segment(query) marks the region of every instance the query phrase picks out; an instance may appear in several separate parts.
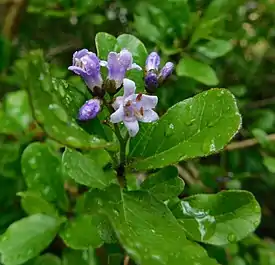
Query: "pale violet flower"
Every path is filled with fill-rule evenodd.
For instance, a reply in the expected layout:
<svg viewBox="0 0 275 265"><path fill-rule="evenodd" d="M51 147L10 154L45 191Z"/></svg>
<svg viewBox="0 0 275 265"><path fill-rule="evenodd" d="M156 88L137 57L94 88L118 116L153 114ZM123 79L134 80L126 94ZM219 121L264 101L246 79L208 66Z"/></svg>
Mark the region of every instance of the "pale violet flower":
<svg viewBox="0 0 275 265"><path fill-rule="evenodd" d="M111 115L110 120L112 123L116 123L123 122L127 128L130 136L133 137L137 134L139 130L139 126L138 122L153 122L159 119L158 114L152 109L156 107L158 100L157 96L152 96L141 94L135 94L136 87L133 81L125 78L123 81L124 95L117 97L115 101L112 106L116 111Z"/></svg>
<svg viewBox="0 0 275 265"><path fill-rule="evenodd" d="M80 108L78 116L78 119L84 121L92 119L96 117L100 111L101 107L100 106L101 103L99 99L89 99L91 100L86 101L84 105Z"/></svg>
<svg viewBox="0 0 275 265"><path fill-rule="evenodd" d="M90 88L93 92L95 87L101 88L103 83L103 82L100 71L100 61L96 55L95 53L90 52L86 49L83 49L79 51L76 51L73 55L72 65L68 69L81 76L89 88Z"/></svg>
<svg viewBox="0 0 275 265"><path fill-rule="evenodd" d="M122 84L127 71L133 69L142 70L142 68L138 65L134 63L133 62L133 58L131 53L126 49L124 49L119 52L121 53L111 52L109 53L107 61L101 61L101 65L107 67L108 69L108 79L111 80L115 81L116 88L118 89Z"/></svg>

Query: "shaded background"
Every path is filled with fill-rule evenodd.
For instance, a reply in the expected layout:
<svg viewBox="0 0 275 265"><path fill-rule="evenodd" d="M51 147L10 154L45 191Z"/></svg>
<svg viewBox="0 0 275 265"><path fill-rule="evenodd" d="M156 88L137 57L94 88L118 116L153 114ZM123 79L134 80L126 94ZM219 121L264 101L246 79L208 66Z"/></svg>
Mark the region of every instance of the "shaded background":
<svg viewBox="0 0 275 265"><path fill-rule="evenodd" d="M149 51L154 50L160 52L163 62L170 60L177 65L175 73L165 85L158 92L160 103L157 110L161 113L175 103L212 87L226 87L236 96L243 119L243 127L230 145L220 154L213 156L181 163L178 168L181 176L188 185L182 197L201 192L214 193L224 189L247 189L254 194L261 205L263 216L261 224L254 235L239 243L224 247L207 247L210 254L222 264L239 265L248 264L275 265L275 246L273 242L275 235L275 144L275 76L274 72L275 50L275 0L246 1L242 0L196 0L149 0L145 1L127 0L122 1L84 0L49 0L45 1L37 0L0 0L0 24L2 29L0 37L0 205L0 229L1 233L14 221L25 215L16 193L24 189L25 185L21 172L20 159L22 152L30 141L41 140L45 137L32 120L26 96L22 91L18 72L14 71L16 66L22 64L22 57L35 49L42 49L47 60L51 65L54 76L66 79L77 86L84 86L81 80L66 69L71 64L72 52L85 47L95 52L94 37L97 32L104 31L117 36L123 33L133 34L142 40ZM48 248L52 252L61 255L64 246L57 240ZM9 131L20 131L24 131L17 137Z"/></svg>

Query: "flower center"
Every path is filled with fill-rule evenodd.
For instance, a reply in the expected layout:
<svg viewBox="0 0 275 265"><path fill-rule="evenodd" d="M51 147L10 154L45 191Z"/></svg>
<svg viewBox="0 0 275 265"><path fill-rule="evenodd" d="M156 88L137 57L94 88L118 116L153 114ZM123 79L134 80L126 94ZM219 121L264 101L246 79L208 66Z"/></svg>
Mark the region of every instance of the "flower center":
<svg viewBox="0 0 275 265"><path fill-rule="evenodd" d="M140 107L138 103L134 101L128 100L124 106L124 113L127 118L135 117L140 119L142 118L144 114L144 110L142 106Z"/></svg>

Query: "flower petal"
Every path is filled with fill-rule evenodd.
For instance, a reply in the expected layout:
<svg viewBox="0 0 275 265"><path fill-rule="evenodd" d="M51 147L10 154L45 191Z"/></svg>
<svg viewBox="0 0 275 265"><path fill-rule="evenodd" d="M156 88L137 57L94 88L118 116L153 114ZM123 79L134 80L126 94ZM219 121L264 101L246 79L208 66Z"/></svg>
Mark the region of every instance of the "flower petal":
<svg viewBox="0 0 275 265"><path fill-rule="evenodd" d="M123 103L123 97L122 96L118 96L112 105L112 106L116 111Z"/></svg>
<svg viewBox="0 0 275 265"><path fill-rule="evenodd" d="M138 133L139 129L139 125L137 120L131 121L125 121L124 119L124 124L126 127L128 131L130 136L133 137Z"/></svg>
<svg viewBox="0 0 275 265"><path fill-rule="evenodd" d="M139 118L139 121L147 123L153 122L159 119L159 118L158 114L154 111L150 109L149 110L145 110L142 118Z"/></svg>
<svg viewBox="0 0 275 265"><path fill-rule="evenodd" d="M144 109L145 110L151 109L156 107L156 106L158 102L158 98L157 96L153 96L141 94L143 95L140 98L140 104ZM135 95L138 97L138 94Z"/></svg>
<svg viewBox="0 0 275 265"><path fill-rule="evenodd" d="M113 123L118 123L122 121L123 121L124 113L123 105L121 105L112 115L111 113L110 120Z"/></svg>
<svg viewBox="0 0 275 265"><path fill-rule="evenodd" d="M104 60L101 60L100 62L100 66L105 67L107 67L108 66L108 62Z"/></svg>
<svg viewBox="0 0 275 265"><path fill-rule="evenodd" d="M77 58L78 59L80 59L84 56L89 52L87 49L82 49L78 51L76 51L73 55L73 60Z"/></svg>
<svg viewBox="0 0 275 265"><path fill-rule="evenodd" d="M134 94L135 93L136 87L135 82L129 79L125 78L123 79L124 93L123 97L125 98Z"/></svg>
<svg viewBox="0 0 275 265"><path fill-rule="evenodd" d="M130 52L126 49L122 49L119 54L119 62L125 69L129 69L132 65L133 60L131 52Z"/></svg>
<svg viewBox="0 0 275 265"><path fill-rule="evenodd" d="M75 74L83 76L86 75L85 69L84 71L82 68L75 66L69 66L68 69L69 70L73 71Z"/></svg>
<svg viewBox="0 0 275 265"><path fill-rule="evenodd" d="M141 68L138 64L134 63L132 63L130 67L129 66L128 70L134 69L142 71L140 70L142 70L142 66Z"/></svg>

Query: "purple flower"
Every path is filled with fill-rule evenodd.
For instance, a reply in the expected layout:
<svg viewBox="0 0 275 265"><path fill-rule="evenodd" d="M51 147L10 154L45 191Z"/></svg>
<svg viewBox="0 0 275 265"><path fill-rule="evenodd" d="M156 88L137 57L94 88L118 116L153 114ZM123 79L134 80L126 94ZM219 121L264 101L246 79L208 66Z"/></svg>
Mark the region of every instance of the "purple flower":
<svg viewBox="0 0 275 265"><path fill-rule="evenodd" d="M112 52L109 53L108 57L108 61L101 61L101 65L107 67L109 72L108 73L108 79L111 80L115 81L116 89L120 87L121 87L124 78L126 74L126 71L129 70L133 69L142 70L142 68L138 65L134 63L133 62L132 54L127 49L123 49L120 53Z"/></svg>
<svg viewBox="0 0 275 265"><path fill-rule="evenodd" d="M172 73L174 68L174 64L171 62L167 62L161 70L159 75L159 79L160 78L163 80L167 79Z"/></svg>
<svg viewBox="0 0 275 265"><path fill-rule="evenodd" d="M150 71L153 70L157 72L158 70L158 68L160 64L160 56L155 52L151 52L148 56L146 60L146 63L145 68L148 73Z"/></svg>
<svg viewBox="0 0 275 265"><path fill-rule="evenodd" d="M161 70L159 71L160 60L160 56L155 52L151 52L148 56L146 60L146 64L145 67L146 71L145 78L145 87L147 92L151 93L155 92L159 85L161 84L171 75L174 68L174 64L170 62L167 62Z"/></svg>
<svg viewBox="0 0 275 265"><path fill-rule="evenodd" d="M87 101L86 101L84 105L80 108L78 116L78 119L84 121L92 119L96 117L100 111L100 100L98 99L91 99Z"/></svg>
<svg viewBox="0 0 275 265"><path fill-rule="evenodd" d="M86 49L81 49L83 50L77 51L73 54L73 61L72 65L68 69L81 76L89 88L90 88L93 92L95 87L97 87L101 88L103 82L102 79L100 72L100 61L96 55L96 54L90 52Z"/></svg>
<svg viewBox="0 0 275 265"><path fill-rule="evenodd" d="M124 95L117 97L115 101L112 106L116 111L111 115L110 120L112 123L116 123L123 122L127 128L131 137L133 137L137 134L139 130L139 126L138 121L145 122L151 122L155 121L159 119L158 114L151 109L156 107L158 100L157 96L152 96L141 94L135 94L136 87L134 81L127 79L123 80L124 91Z"/></svg>

